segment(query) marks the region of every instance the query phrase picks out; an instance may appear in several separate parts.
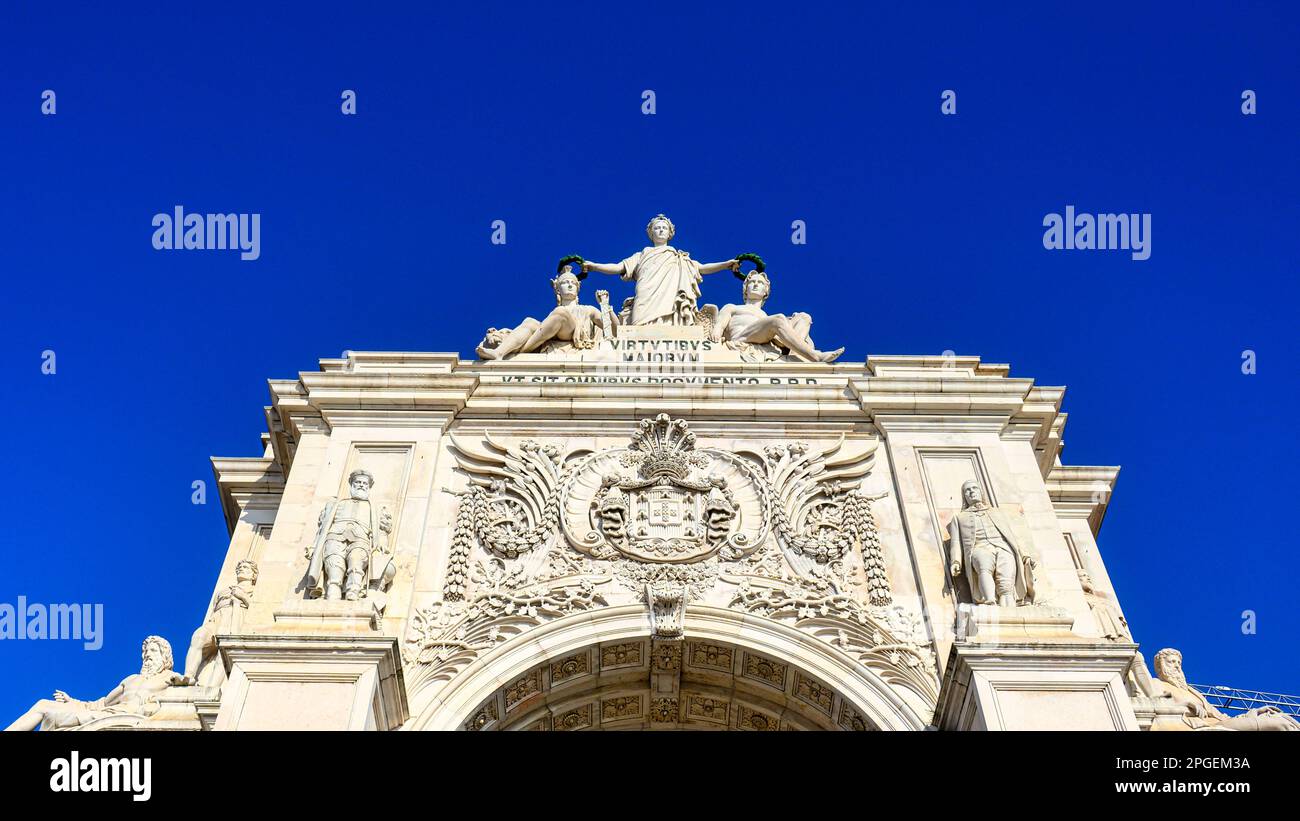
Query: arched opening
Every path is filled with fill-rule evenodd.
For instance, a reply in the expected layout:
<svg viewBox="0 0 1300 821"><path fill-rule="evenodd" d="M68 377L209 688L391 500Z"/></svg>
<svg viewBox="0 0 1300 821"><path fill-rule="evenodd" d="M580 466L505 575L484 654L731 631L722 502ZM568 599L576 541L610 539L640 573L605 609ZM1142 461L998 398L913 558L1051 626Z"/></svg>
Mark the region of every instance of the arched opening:
<svg viewBox="0 0 1300 821"><path fill-rule="evenodd" d="M595 644L541 663L500 688L478 707L464 725L466 729L624 730L641 729L730 730L876 729L843 696L797 667L733 644L694 640L659 641L643 638Z"/></svg>
<svg viewBox="0 0 1300 821"><path fill-rule="evenodd" d="M923 729L925 724L908 703L871 671L831 647L791 627L717 608L688 607L683 640L667 641L652 638L644 608L624 606L563 619L527 631L461 670L422 707L409 729L513 730L520 729L573 730L836 730Z"/></svg>

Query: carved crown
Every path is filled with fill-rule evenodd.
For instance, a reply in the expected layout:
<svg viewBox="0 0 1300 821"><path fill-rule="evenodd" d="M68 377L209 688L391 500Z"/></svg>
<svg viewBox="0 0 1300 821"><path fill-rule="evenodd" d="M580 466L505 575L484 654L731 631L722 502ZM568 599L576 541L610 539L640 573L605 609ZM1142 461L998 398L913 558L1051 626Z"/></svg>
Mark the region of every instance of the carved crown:
<svg viewBox="0 0 1300 821"><path fill-rule="evenodd" d="M666 476L685 480L690 470L686 457L694 449L695 437L684 420L673 420L664 412L652 420L643 418L629 448L644 454L645 458L639 469L643 476L651 479Z"/></svg>

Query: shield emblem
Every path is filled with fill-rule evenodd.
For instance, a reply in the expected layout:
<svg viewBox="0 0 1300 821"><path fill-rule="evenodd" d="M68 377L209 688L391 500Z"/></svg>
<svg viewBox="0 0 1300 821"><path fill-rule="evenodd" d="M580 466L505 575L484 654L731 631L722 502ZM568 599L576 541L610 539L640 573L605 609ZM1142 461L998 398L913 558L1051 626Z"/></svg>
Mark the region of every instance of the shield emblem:
<svg viewBox="0 0 1300 821"><path fill-rule="evenodd" d="M664 527L672 527L680 524L683 518L682 501L679 494L666 491L654 491L650 496L650 517L652 524Z"/></svg>
<svg viewBox="0 0 1300 821"><path fill-rule="evenodd" d="M639 518L645 525L636 534L643 539L658 540L695 539L695 528L691 526L698 518L697 501L698 494L685 489L670 486L652 488L636 493Z"/></svg>

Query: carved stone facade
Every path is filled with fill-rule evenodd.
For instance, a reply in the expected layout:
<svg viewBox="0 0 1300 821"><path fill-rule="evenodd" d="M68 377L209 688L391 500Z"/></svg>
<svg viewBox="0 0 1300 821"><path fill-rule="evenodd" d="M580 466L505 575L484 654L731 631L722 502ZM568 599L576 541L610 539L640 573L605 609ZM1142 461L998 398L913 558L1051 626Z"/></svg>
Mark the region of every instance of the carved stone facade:
<svg viewBox="0 0 1300 821"><path fill-rule="evenodd" d="M697 305L703 274L740 268L736 259L702 266L668 245L672 224L656 219L648 229L654 245L618 264L582 263L556 277L557 313L488 336L476 362L452 354L350 352L292 380L273 380L262 456L213 460L232 537L213 601L233 627L197 632L195 666L221 665L194 702L195 726L236 729L284 727L372 729L903 729L1055 726L1138 728L1130 698L1141 698L1132 666L1137 653L1094 540L1118 470L1061 466L1063 388L1041 386L974 357L885 356L845 363L812 349L803 315L788 314L749 334L759 312ZM577 309L578 281L590 271L620 274L651 301L643 310ZM756 307L779 279L750 277L745 298ZM994 516L963 500L963 485L975 488Z"/></svg>

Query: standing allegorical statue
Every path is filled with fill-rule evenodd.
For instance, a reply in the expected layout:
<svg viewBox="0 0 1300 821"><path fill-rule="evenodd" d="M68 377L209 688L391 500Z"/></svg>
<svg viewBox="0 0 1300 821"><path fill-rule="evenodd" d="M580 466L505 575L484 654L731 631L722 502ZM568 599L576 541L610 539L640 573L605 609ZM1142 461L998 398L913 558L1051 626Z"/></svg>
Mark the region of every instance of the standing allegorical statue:
<svg viewBox="0 0 1300 821"><path fill-rule="evenodd" d="M1110 597L1097 589L1087 571L1080 568L1077 572L1085 598L1096 621L1102 637L1112 641L1124 641L1132 638L1127 622Z"/></svg>
<svg viewBox="0 0 1300 821"><path fill-rule="evenodd" d="M1240 715L1228 716L1212 705L1203 694L1197 691L1188 684L1182 668L1182 655L1177 649L1167 648L1159 651L1154 658L1156 677L1155 685L1162 696L1170 698L1187 709L1182 723L1188 728L1196 730L1273 731L1300 731L1300 722L1273 706L1254 708Z"/></svg>
<svg viewBox="0 0 1300 821"><path fill-rule="evenodd" d="M954 578L968 571L972 596L975 604L996 604L1007 607L1034 603L1034 568L1037 560L1019 544L1006 512L987 504L981 486L975 480L967 480L960 488L964 507L952 517L949 527L950 572Z"/></svg>
<svg viewBox="0 0 1300 821"><path fill-rule="evenodd" d="M188 683L180 674L174 671L171 647L166 640L158 636L149 636L142 642L142 671L127 677L115 688L102 698L92 701L84 701L72 698L62 691L55 691L53 699L42 699L5 729L9 731L21 731L63 729L72 729L109 716L131 716L146 717L158 711L157 696L170 687Z"/></svg>
<svg viewBox="0 0 1300 821"><path fill-rule="evenodd" d="M216 596L211 612L200 627L195 630L186 657L184 673L186 681L212 686L220 684L224 679L224 669L221 664L209 665L217 652L216 635L237 633L242 623L243 611L249 609L252 593L258 574L256 562L246 559L238 562L235 568L236 584L226 588Z"/></svg>
<svg viewBox="0 0 1300 821"><path fill-rule="evenodd" d="M1119 610L1114 598L1096 587L1087 571L1081 568L1077 572L1086 602L1097 623L1101 637L1112 642L1133 642L1132 633L1124 616ZM1134 658L1127 673L1136 694L1151 698L1157 698L1163 696L1157 684L1152 680L1142 653L1135 651Z"/></svg>
<svg viewBox="0 0 1300 821"><path fill-rule="evenodd" d="M316 540L305 551L310 560L306 581L309 598L342 599L353 601L366 597L373 591L384 591L395 576L396 570L389 550L387 537L392 528L391 516L386 509L379 510L369 498L374 482L373 476L366 470L355 470L349 476L350 497L332 502L323 510L319 520Z"/></svg>
<svg viewBox="0 0 1300 821"><path fill-rule="evenodd" d="M653 244L616 264L583 262L583 272L597 271L601 273L620 276L623 280L636 282L630 325L666 324L691 324L700 294L700 283L704 275L724 270L738 271L740 263L735 259L714 263L703 264L691 259L689 254L667 245L675 234L675 226L665 215L659 214L648 223L645 231ZM691 316L683 316L683 308L688 306Z"/></svg>
<svg viewBox="0 0 1300 821"><path fill-rule="evenodd" d="M490 329L476 351L481 358L487 360L502 359L512 354L533 352L552 340L571 342L576 349L590 349L604 336L599 308L579 304L580 276L574 274L570 266L564 265L552 283L558 305L541 322L528 316L513 329ZM606 294L602 291L597 291L598 298Z"/></svg>
<svg viewBox="0 0 1300 821"><path fill-rule="evenodd" d="M768 314L762 309L771 292L770 280L765 273L755 270L746 275L742 287L742 304L729 304L724 306L713 321L712 338L715 342L726 341L741 344L756 344L773 343L788 350L790 354L809 362L832 362L843 353L844 347L825 353L816 349L809 335L812 318L806 313L799 312L789 316L782 314Z"/></svg>

